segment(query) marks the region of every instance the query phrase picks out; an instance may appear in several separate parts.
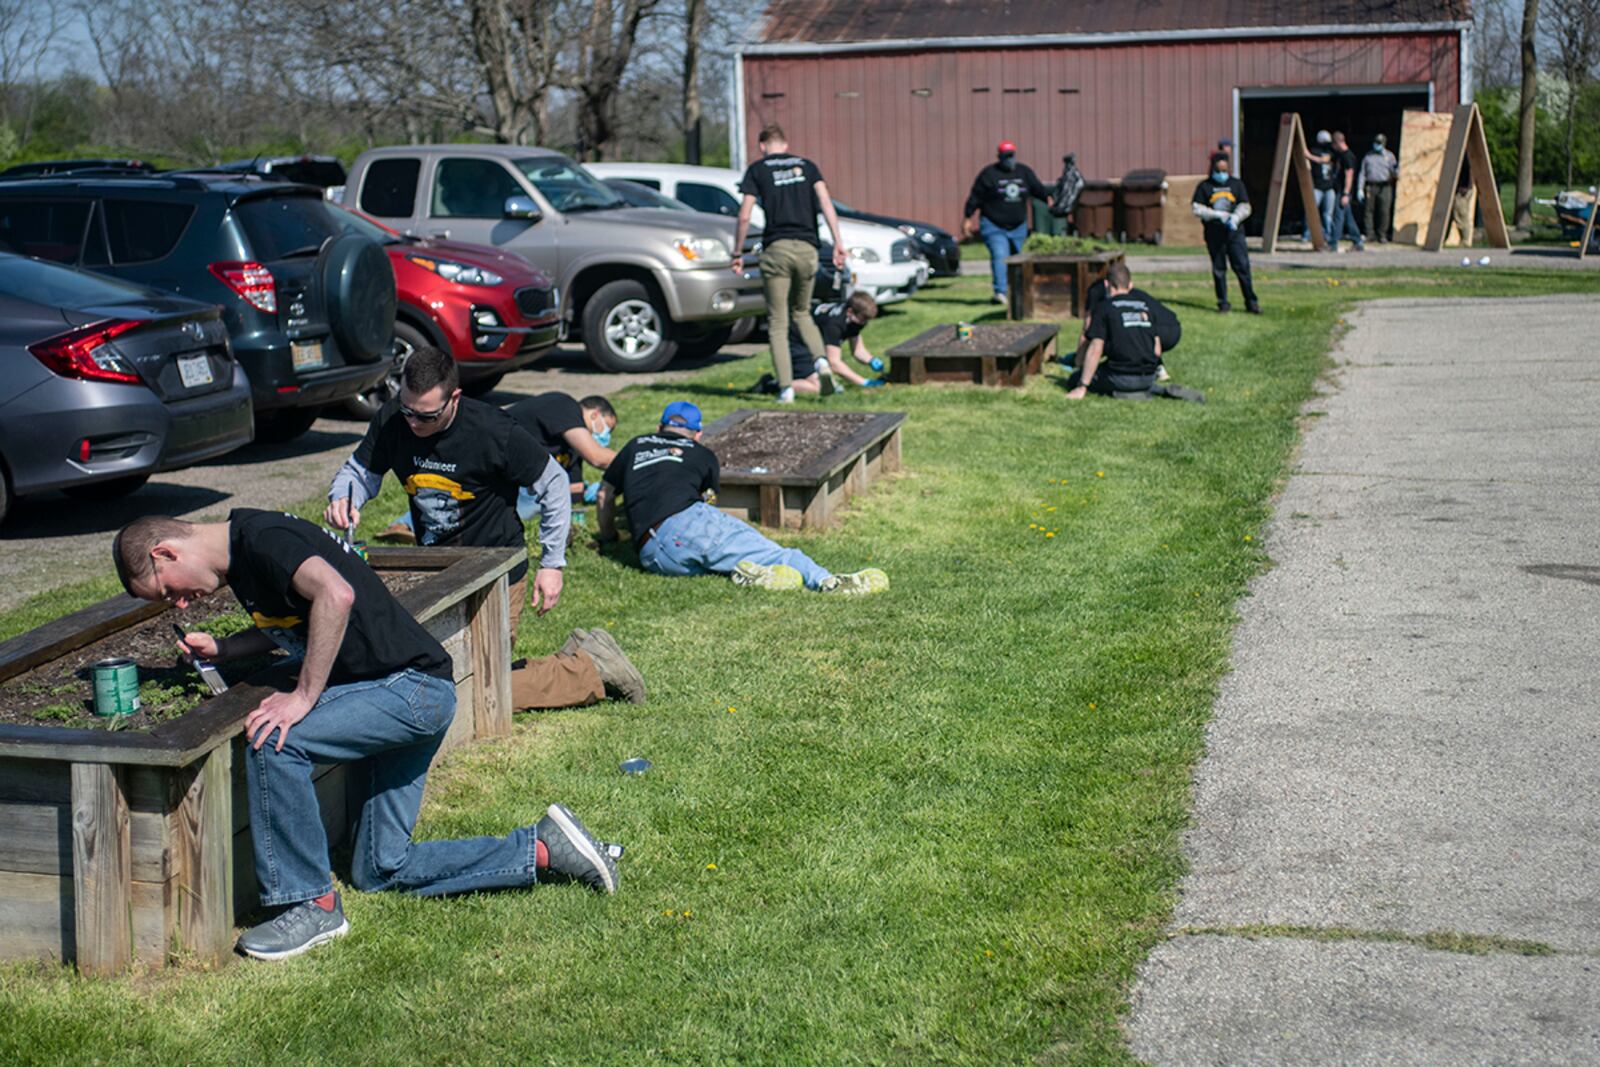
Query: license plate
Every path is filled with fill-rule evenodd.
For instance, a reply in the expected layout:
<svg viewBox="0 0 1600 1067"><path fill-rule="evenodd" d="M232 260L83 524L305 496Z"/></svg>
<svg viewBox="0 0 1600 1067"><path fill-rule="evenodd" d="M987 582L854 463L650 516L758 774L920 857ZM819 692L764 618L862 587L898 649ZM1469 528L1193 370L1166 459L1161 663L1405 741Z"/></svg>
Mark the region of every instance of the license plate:
<svg viewBox="0 0 1600 1067"><path fill-rule="evenodd" d="M319 368L325 365L325 360L322 342L291 342L292 365L295 372Z"/></svg>
<svg viewBox="0 0 1600 1067"><path fill-rule="evenodd" d="M212 384L214 380L208 357L204 355L178 357L177 364L184 388L192 388Z"/></svg>

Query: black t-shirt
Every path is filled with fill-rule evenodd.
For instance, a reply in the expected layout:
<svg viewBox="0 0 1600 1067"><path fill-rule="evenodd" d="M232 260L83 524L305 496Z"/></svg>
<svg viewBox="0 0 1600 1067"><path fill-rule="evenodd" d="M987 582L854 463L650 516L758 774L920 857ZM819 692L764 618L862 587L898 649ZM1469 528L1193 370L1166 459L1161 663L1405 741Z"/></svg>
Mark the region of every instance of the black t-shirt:
<svg viewBox="0 0 1600 1067"><path fill-rule="evenodd" d="M587 429L582 409L578 401L564 393L552 392L520 400L505 409L506 413L529 433L539 445L545 449L567 473L569 482L583 481L583 459L564 437L565 432L575 429Z"/></svg>
<svg viewBox="0 0 1600 1067"><path fill-rule="evenodd" d="M1248 203L1248 195L1242 180L1230 175L1225 183L1217 183L1209 175L1199 183L1192 198L1193 203L1201 204L1229 214L1233 213L1240 204ZM1226 224L1218 220L1203 219L1204 226L1226 228Z"/></svg>
<svg viewBox="0 0 1600 1067"><path fill-rule="evenodd" d="M1342 151L1337 150L1333 152L1335 168L1334 187L1342 196L1345 192L1345 174L1355 172L1358 164L1355 154L1347 149ZM1355 183L1352 177L1349 193L1354 197Z"/></svg>
<svg viewBox="0 0 1600 1067"><path fill-rule="evenodd" d="M670 433L661 432L632 438L619 452L606 471L603 479L621 493L635 542L666 519L702 500L706 490L719 491L720 465L714 451L690 438Z"/></svg>
<svg viewBox="0 0 1600 1067"><path fill-rule="evenodd" d="M295 656L304 657L312 603L293 589L293 575L311 557L323 558L356 592L346 629L327 682L332 685L382 678L408 668L448 680L453 677L451 659L439 643L398 602L374 572L347 544L310 522L291 515L241 507L230 512L228 586L255 622L277 645Z"/></svg>
<svg viewBox="0 0 1600 1067"><path fill-rule="evenodd" d="M1311 160L1310 165L1313 185L1316 190L1331 190L1337 188L1336 166L1333 149L1329 146L1320 146L1314 152L1324 158L1320 160Z"/></svg>
<svg viewBox="0 0 1600 1067"><path fill-rule="evenodd" d="M550 458L529 433L504 412L490 404L463 397L450 427L426 439L413 434L398 410L378 426L367 458L358 446L355 458L376 475L392 470L410 498L410 508L419 545L505 546L522 547L525 543L524 528L515 508L519 487L533 486L543 474ZM510 574L513 583L526 573L526 563Z"/></svg>
<svg viewBox="0 0 1600 1067"><path fill-rule="evenodd" d="M1049 189L1043 185L1032 170L1024 164L1016 163L1011 171L1001 168L997 162L984 167L975 180L963 212L964 216L970 216L974 210L981 210L982 216L995 225L1007 229L1014 229L1026 221L1031 197L1046 201L1049 196Z"/></svg>
<svg viewBox="0 0 1600 1067"><path fill-rule="evenodd" d="M812 310L812 317L818 328L825 346L844 347L846 341L853 339L861 333L864 327L851 321L847 314L847 305L843 302L827 302L816 305ZM789 332L791 353L805 349L805 345L797 326L791 323Z"/></svg>
<svg viewBox="0 0 1600 1067"><path fill-rule="evenodd" d="M814 185L823 179L814 162L803 157L789 154L780 156L769 156L750 164L739 185L741 193L755 196L762 207L765 217L763 240L767 244L786 239L803 241L819 247L817 220L820 206Z"/></svg>
<svg viewBox="0 0 1600 1067"><path fill-rule="evenodd" d="M1130 296L1143 301L1149 306L1155 325L1156 334L1160 341L1163 358L1177 347L1181 339L1181 325L1177 316L1171 309L1143 290L1135 287L1130 290ZM1091 285L1086 296L1084 318L1085 330L1093 320L1096 310L1109 294L1109 285L1103 277Z"/></svg>
<svg viewBox="0 0 1600 1067"><path fill-rule="evenodd" d="M1106 343L1097 373L1144 376L1154 374L1161 358L1157 353L1156 302L1146 296L1131 291L1120 296L1108 295L1095 309L1086 333L1089 340L1101 340Z"/></svg>

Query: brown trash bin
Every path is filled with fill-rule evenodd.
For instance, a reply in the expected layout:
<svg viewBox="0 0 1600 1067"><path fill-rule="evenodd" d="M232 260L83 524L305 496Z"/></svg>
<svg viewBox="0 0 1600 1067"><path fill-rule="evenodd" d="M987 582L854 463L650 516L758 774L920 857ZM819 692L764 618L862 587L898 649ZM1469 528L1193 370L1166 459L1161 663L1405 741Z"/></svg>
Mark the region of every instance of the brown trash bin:
<svg viewBox="0 0 1600 1067"><path fill-rule="evenodd" d="M1086 181L1073 212L1073 220L1076 231L1080 236L1098 238L1115 239L1115 208L1116 192L1114 184L1109 180L1095 179Z"/></svg>
<svg viewBox="0 0 1600 1067"><path fill-rule="evenodd" d="M1160 245L1162 241L1162 218L1166 186L1164 169L1136 169L1127 173L1121 181L1125 240L1147 242Z"/></svg>

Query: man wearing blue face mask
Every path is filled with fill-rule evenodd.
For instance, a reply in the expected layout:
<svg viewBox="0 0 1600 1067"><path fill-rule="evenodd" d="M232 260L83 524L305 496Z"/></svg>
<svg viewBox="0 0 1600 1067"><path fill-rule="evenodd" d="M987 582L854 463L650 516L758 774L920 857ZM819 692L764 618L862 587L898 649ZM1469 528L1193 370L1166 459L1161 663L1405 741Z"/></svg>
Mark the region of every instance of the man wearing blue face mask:
<svg viewBox="0 0 1600 1067"><path fill-rule="evenodd" d="M1231 161L1227 153L1217 152L1211 156L1211 172L1197 187L1192 200L1192 213L1203 221L1204 236L1211 260L1218 312L1229 312L1227 271L1230 264L1239 281L1245 299L1247 311L1254 314L1261 312L1252 283L1248 253L1242 225L1252 212L1244 184L1231 174Z"/></svg>
<svg viewBox="0 0 1600 1067"><path fill-rule="evenodd" d="M603 472L616 454L610 447L611 433L617 422L615 411L604 397L593 395L576 401L564 393L553 392L525 398L507 407L506 412L532 435L568 473L573 492L573 503L592 502L598 489L598 478L589 488L584 485L583 466L585 462ZM519 514L523 509L523 502L519 499Z"/></svg>

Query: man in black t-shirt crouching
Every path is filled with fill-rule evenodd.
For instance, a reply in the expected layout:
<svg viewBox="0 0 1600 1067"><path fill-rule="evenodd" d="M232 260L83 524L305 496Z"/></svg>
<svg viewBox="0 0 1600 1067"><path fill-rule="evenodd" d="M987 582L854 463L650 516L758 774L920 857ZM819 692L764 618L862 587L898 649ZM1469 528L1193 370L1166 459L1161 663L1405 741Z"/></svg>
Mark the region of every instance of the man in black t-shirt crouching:
<svg viewBox="0 0 1600 1067"><path fill-rule="evenodd" d="M1161 366L1162 347L1158 326L1163 310L1157 301L1145 294L1134 295L1130 272L1124 262L1112 263L1107 274L1108 294L1094 309L1085 332L1088 343L1080 366L1067 381L1069 399L1081 399L1089 392L1124 399L1143 399L1156 395L1204 403L1203 393L1156 380Z"/></svg>
<svg viewBox="0 0 1600 1067"><path fill-rule="evenodd" d="M117 534L112 551L119 578L130 595L182 607L227 585L252 618L256 627L222 639L201 631L184 634L185 651L206 659L226 660L281 648L300 662L295 688L271 694L244 718L250 821L262 905L284 910L240 936L239 951L265 961L290 958L349 931L330 872L329 848L313 783L313 764L350 764L347 788L359 804L351 869L351 884L363 891L397 890L427 896L531 885L551 875L577 880L601 892L614 892L618 876L611 848L595 840L565 807L553 803L537 824L504 836L413 842L411 834L421 805L428 768L457 710L451 658L442 647L401 605L350 546L298 517L253 509L234 509L225 522L197 524L162 516L137 519Z"/></svg>
<svg viewBox="0 0 1600 1067"><path fill-rule="evenodd" d="M850 574L834 575L801 552L778 545L741 520L719 510L709 502L719 489L720 467L716 454L702 443L701 411L689 401L676 401L665 406L657 432L633 438L620 451L603 478L598 505L598 535L601 542L616 541L615 496L621 492L641 565L652 573L673 576L728 574L736 585L776 589L808 588L819 592L853 595L876 593L888 589L888 576L874 567Z"/></svg>
<svg viewBox="0 0 1600 1067"><path fill-rule="evenodd" d="M793 323L790 328L793 387L797 393L809 393L827 396L840 391L840 380L864 388L878 388L886 383L881 376L868 379L852 370L844 360L844 349L848 341L855 359L877 372L883 372L884 363L872 354L861 337L862 329L878 315L878 305L869 293L857 291L844 301L819 303L811 311L822 339L826 358L819 362L812 358ZM777 386L772 375L764 375L757 385L757 392L777 392Z"/></svg>
<svg viewBox="0 0 1600 1067"><path fill-rule="evenodd" d="M406 360L397 410L375 417L364 440L334 476L324 520L338 530L358 523L360 506L377 494L385 471L392 471L409 496L412 521L422 546L524 547L526 535L517 507L520 494L528 491L539 501L541 562L533 577L533 604L541 617L553 608L561 595L571 512L569 474L509 415L492 405L462 396L456 364L448 352L421 346ZM574 630L566 648L554 655L517 662L511 676L513 706L518 709L554 709L593 704L611 693L641 704L645 697L643 680L608 633L598 630ZM524 562L510 572L510 635L515 646L523 609L528 567Z"/></svg>

